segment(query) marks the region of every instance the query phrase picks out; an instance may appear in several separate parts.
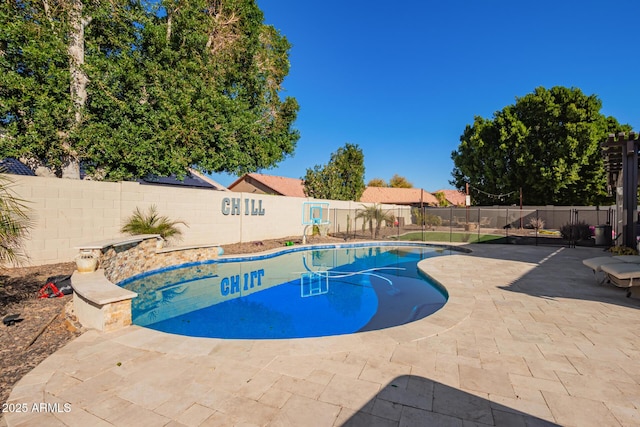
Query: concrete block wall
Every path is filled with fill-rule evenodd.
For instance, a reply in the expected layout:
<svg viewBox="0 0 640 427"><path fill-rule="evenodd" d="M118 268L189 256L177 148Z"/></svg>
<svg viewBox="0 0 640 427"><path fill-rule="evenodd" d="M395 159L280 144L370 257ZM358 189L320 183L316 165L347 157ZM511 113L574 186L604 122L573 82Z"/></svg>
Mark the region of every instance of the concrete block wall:
<svg viewBox="0 0 640 427"><path fill-rule="evenodd" d="M33 226L25 243L25 251L30 258L28 264L37 264L70 261L78 254L74 247L86 242L88 236L94 241L119 235L120 219L120 183L66 180L51 178L8 175L12 181L11 190L20 198L24 200L24 204L29 208Z"/></svg>
<svg viewBox="0 0 640 427"><path fill-rule="evenodd" d="M78 252L78 247L90 242L125 237L120 231L121 226L137 207L143 211L156 204L159 214L174 220L184 221L188 226L178 225L183 233L182 240L172 243L176 245L224 244L302 235L304 228L302 224L302 202L320 200L245 193L233 193L194 188L140 184L136 182L104 182L24 176L7 175L13 182L11 187L14 193L25 201L30 210L34 225L25 243L25 250L29 258L27 265L34 265L73 261ZM358 209L363 205L359 202L329 201L331 209ZM224 212L234 198L239 200L240 212Z"/></svg>

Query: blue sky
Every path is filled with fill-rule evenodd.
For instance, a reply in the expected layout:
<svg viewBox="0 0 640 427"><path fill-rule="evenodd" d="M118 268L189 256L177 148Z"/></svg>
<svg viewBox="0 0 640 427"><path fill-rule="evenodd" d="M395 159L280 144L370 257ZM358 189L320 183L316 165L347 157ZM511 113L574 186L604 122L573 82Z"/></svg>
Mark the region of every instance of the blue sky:
<svg viewBox="0 0 640 427"><path fill-rule="evenodd" d="M291 69L284 83L284 95L295 97L301 105L295 127L301 134L295 153L277 166L262 173L298 178L303 177L307 168L327 163L331 153L348 142L358 144L365 154L365 182L377 177L387 181L396 173L406 177L415 186L431 191L449 187L453 165L450 154L456 148L466 125L473 123L474 116L489 117L540 85L549 88L556 85L579 88L587 95L596 94L602 102L602 114L610 115L640 131L640 33L635 23L640 15L640 1L621 1L565 0L525 2L509 0L455 1L410 0L402 2L352 0L312 2L301 0L258 0L266 22L278 29L293 46L290 52ZM238 177L214 173L213 178L227 186Z"/></svg>

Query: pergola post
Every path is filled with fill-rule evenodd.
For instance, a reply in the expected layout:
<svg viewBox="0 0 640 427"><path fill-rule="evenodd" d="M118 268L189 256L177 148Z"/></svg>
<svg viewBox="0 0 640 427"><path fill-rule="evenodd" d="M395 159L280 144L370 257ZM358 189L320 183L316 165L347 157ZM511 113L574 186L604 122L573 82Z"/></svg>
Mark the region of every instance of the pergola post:
<svg viewBox="0 0 640 427"><path fill-rule="evenodd" d="M623 226L623 244L628 247L637 248L636 236L637 218L637 201L638 179L638 157L636 141L631 140L627 140L623 166L623 210L626 220Z"/></svg>
<svg viewBox="0 0 640 427"><path fill-rule="evenodd" d="M616 140L615 135L610 134L608 140L602 145L605 150L606 159L605 163L608 173L608 181L609 185L615 187L618 181L618 174L622 172L622 207L623 213L622 236L623 238L622 245L628 247L635 249L637 248L636 236L637 218L638 165L638 149L640 141L636 139L636 134L630 131L628 139L624 133L619 133Z"/></svg>

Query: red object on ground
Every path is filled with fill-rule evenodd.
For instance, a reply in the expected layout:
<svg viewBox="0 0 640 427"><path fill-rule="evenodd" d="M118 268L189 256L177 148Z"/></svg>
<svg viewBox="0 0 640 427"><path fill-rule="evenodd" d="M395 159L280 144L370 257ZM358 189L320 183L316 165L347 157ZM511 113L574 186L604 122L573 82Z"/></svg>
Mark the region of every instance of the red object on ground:
<svg viewBox="0 0 640 427"><path fill-rule="evenodd" d="M50 282L46 284L39 290L38 294L38 298L42 299L47 298L59 297L63 297L64 295L55 285L53 282Z"/></svg>

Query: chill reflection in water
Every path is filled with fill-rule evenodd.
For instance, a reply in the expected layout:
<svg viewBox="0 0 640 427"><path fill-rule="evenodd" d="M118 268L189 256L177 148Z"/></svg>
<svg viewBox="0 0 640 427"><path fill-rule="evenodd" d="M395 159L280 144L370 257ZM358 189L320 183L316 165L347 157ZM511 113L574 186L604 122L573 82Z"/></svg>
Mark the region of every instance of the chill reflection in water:
<svg viewBox="0 0 640 427"><path fill-rule="evenodd" d="M120 285L139 294L132 302L133 323L166 332L191 336L229 338L292 338L337 335L391 327L420 319L436 311L446 303L446 292L419 273L416 263L421 259L446 253L433 247L415 246L380 246L303 250L296 250L276 256L259 256L246 260L229 262L221 260L191 266L168 269L124 281Z"/></svg>

